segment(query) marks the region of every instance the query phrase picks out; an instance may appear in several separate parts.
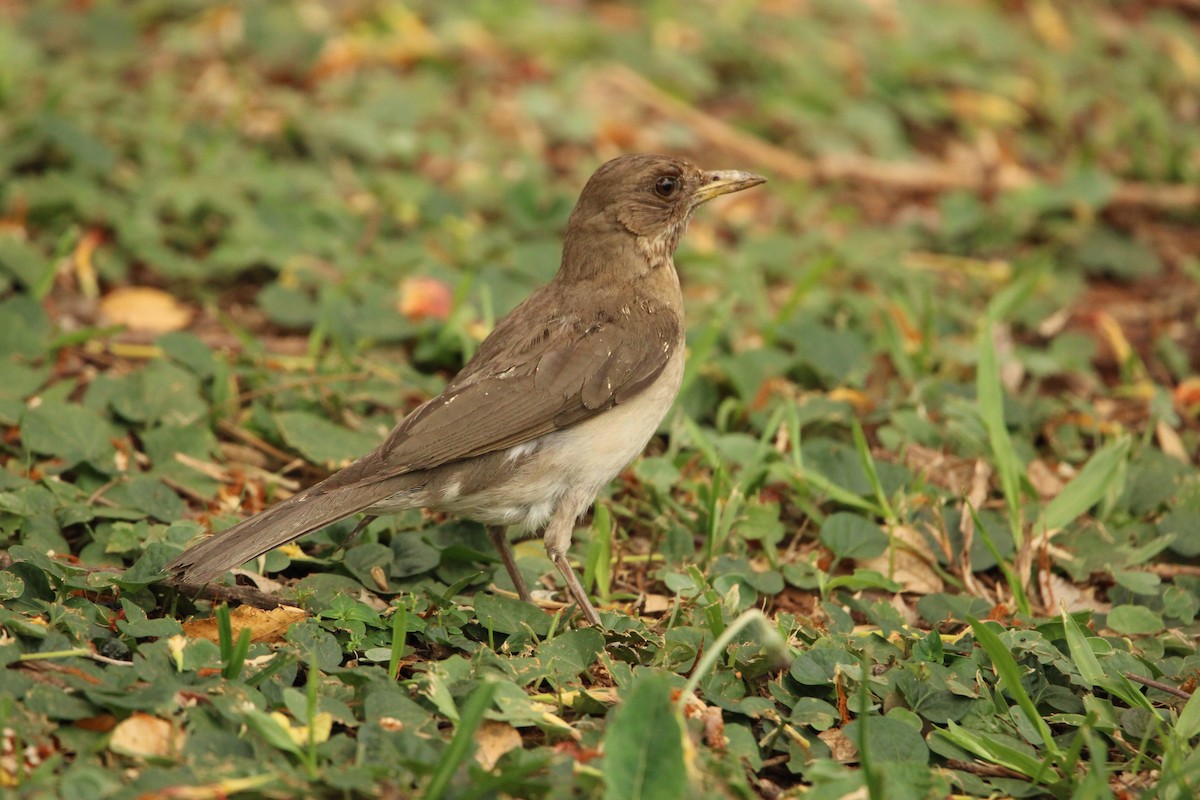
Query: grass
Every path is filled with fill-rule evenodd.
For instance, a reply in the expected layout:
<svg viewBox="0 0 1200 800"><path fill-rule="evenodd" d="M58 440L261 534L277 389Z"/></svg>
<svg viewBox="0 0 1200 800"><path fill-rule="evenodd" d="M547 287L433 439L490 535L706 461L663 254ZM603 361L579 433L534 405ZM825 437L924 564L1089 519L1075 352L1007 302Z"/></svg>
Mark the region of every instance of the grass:
<svg viewBox="0 0 1200 800"><path fill-rule="evenodd" d="M0 786L18 797L849 797L1185 798L1196 794L1200 495L1197 313L1200 33L1183 2L541 4L45 3L0 6L0 603ZM538 541L515 546L538 606L517 601L481 527L412 511L377 521L343 547L353 519L269 554L215 596L173 591L160 569L199 533L225 527L372 448L400 416L440 389L500 316L555 271L561 229L584 179L606 158L629 151L674 151L706 167L760 171L771 183L704 208L676 254L687 302L689 360L679 401L646 453L607 490L571 551L601 609L604 631L578 627Z"/></svg>

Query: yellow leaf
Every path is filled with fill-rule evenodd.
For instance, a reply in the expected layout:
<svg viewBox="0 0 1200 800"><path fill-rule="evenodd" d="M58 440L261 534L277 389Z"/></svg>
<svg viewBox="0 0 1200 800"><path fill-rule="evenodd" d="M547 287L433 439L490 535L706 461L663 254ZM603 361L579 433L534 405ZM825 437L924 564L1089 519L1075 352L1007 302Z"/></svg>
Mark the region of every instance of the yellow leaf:
<svg viewBox="0 0 1200 800"><path fill-rule="evenodd" d="M293 721L281 712L274 712L269 716L287 732L295 743L303 746L309 744L309 726L296 724L292 725ZM321 712L315 715L312 728L313 732L312 740L316 745L328 740L331 734L333 718L329 712Z"/></svg>

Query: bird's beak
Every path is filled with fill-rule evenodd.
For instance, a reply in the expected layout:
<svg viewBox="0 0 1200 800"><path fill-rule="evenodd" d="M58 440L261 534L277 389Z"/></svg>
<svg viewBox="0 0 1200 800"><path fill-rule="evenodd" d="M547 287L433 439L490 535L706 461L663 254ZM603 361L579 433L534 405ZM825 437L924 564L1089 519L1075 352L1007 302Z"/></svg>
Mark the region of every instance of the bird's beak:
<svg viewBox="0 0 1200 800"><path fill-rule="evenodd" d="M702 184L696 190L694 194L694 205L699 205L717 196L740 191L757 186L766 182L766 178L749 172L736 170L714 171L705 172Z"/></svg>

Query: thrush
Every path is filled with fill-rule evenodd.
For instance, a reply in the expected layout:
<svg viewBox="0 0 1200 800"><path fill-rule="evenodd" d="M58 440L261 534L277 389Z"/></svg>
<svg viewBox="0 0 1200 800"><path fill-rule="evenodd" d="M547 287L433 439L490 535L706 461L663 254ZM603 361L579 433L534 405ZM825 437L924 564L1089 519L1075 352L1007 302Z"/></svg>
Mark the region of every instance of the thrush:
<svg viewBox="0 0 1200 800"><path fill-rule="evenodd" d="M676 398L684 369L685 329L681 289L672 256L696 208L714 197L760 185L766 179L744 171L704 171L678 158L645 154L619 157L602 165L588 180L567 223L560 267L554 278L504 317L442 393L417 407L394 428L380 446L324 480L189 548L166 567L181 581L202 584L285 543L358 513L367 514L356 530L377 516L419 506L483 522L520 597L528 602L530 594L508 544L507 525L543 531L544 548L588 622L598 626L601 620L566 557L577 519L589 509L599 491L640 454Z"/></svg>

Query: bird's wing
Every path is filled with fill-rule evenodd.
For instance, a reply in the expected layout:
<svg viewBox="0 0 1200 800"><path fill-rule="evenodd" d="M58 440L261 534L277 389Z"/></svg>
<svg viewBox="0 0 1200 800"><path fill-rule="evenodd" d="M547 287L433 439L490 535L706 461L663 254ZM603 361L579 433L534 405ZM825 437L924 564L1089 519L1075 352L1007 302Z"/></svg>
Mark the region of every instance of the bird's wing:
<svg viewBox="0 0 1200 800"><path fill-rule="evenodd" d="M368 483L508 448L578 423L637 395L660 375L680 342L680 323L663 314L650 325L596 324L571 336L554 337L508 360L491 358L486 374L474 373L416 409L398 425L378 449L331 478Z"/></svg>

